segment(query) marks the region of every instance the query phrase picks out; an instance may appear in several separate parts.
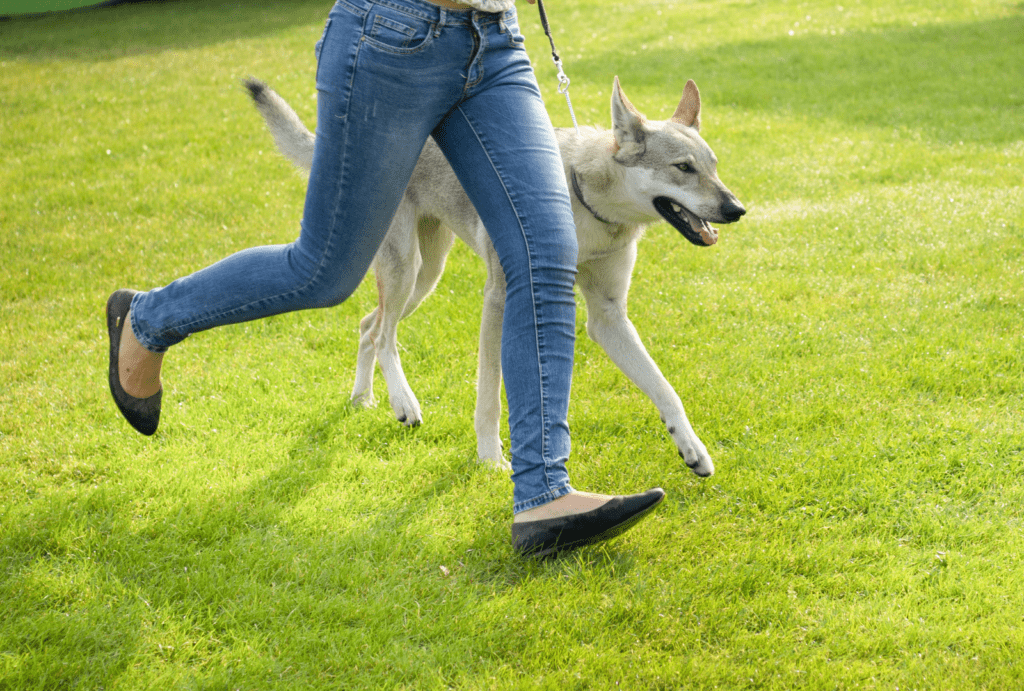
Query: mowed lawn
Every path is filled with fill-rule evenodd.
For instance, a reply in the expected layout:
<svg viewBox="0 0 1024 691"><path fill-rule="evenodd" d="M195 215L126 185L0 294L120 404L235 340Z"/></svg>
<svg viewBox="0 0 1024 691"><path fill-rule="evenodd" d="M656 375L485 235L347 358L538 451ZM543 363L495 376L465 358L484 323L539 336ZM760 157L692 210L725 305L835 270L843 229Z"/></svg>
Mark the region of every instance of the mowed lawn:
<svg viewBox="0 0 1024 691"><path fill-rule="evenodd" d="M656 119L670 116L689 77L702 88L704 136L719 156L719 174L749 210L712 248L695 248L662 223L642 241L631 293L630 316L715 460L717 475L699 480L679 459L654 407L586 335L581 299L571 417L575 445L569 471L578 489L615 493L663 486L669 497L650 520L616 541L555 560L522 560L510 549L511 484L507 476L476 464L472 418L483 265L458 244L437 291L400 329L404 367L424 409L424 425L408 430L395 422L378 376L379 408L359 411L349 404L360 318L377 303L372 277L338 309L293 314L194 335L167 356L162 427L152 439L131 432L109 399L103 306L111 290L159 286L248 246L292 241L298 232L305 180L280 157L239 82L250 74L271 83L312 127L314 54L329 2L147 2L0 21L0 689L1016 689L1024 686L1024 122L1024 7L1015 0L682 2L550 0L548 7L580 122L608 128L610 87L616 74L636 107ZM533 7L521 1L522 23L554 123L571 124Z"/></svg>

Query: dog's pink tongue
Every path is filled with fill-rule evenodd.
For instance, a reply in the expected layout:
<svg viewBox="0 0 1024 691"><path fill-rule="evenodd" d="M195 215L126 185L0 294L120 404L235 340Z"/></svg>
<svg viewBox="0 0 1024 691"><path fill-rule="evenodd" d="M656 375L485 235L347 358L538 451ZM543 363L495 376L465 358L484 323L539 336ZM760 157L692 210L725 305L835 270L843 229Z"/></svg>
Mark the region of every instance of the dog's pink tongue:
<svg viewBox="0 0 1024 691"><path fill-rule="evenodd" d="M703 240L710 246L716 243L718 239L718 230L711 226L705 221L701 220L701 226L699 231Z"/></svg>
<svg viewBox="0 0 1024 691"><path fill-rule="evenodd" d="M718 233L716 229L711 226L705 221L683 207L683 211L692 229L699 233L705 245L710 246L716 243L718 239Z"/></svg>

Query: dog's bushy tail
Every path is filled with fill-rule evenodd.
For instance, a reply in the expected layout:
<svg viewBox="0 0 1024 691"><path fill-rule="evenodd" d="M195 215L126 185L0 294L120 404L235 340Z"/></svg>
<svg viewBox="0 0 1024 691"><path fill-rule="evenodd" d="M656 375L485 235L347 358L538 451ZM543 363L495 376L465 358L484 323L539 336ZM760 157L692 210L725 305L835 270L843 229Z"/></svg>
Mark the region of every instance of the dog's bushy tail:
<svg viewBox="0 0 1024 691"><path fill-rule="evenodd" d="M254 104L263 117L281 153L296 166L308 172L312 163L315 135L309 131L305 125L286 101L265 83L250 76L243 82Z"/></svg>

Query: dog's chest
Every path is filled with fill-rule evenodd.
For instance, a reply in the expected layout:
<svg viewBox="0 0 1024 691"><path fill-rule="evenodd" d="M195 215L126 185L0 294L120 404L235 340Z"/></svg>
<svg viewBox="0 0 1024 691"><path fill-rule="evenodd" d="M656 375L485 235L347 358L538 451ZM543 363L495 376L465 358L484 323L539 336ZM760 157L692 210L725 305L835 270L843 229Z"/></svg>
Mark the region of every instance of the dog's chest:
<svg viewBox="0 0 1024 691"><path fill-rule="evenodd" d="M593 221L589 222L585 221L577 225L578 255L578 263L597 260L617 254L629 248L637 242L642 234L642 227L625 225L611 225Z"/></svg>

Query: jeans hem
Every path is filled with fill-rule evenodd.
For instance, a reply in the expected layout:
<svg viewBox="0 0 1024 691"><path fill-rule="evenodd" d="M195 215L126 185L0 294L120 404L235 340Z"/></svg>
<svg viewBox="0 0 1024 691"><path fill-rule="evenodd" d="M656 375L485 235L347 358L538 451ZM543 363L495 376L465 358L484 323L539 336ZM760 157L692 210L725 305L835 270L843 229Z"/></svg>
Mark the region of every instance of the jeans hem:
<svg viewBox="0 0 1024 691"><path fill-rule="evenodd" d="M157 354L166 353L169 347L165 347L154 345L150 339L140 330L136 324L136 312L135 308L138 302L145 293L140 292L133 297L130 307L129 320L129 324L136 339L147 351Z"/></svg>
<svg viewBox="0 0 1024 691"><path fill-rule="evenodd" d="M513 504L513 515L517 514L523 511L538 507L568 494L576 492L567 481L566 483L554 489L548 491L534 498Z"/></svg>

